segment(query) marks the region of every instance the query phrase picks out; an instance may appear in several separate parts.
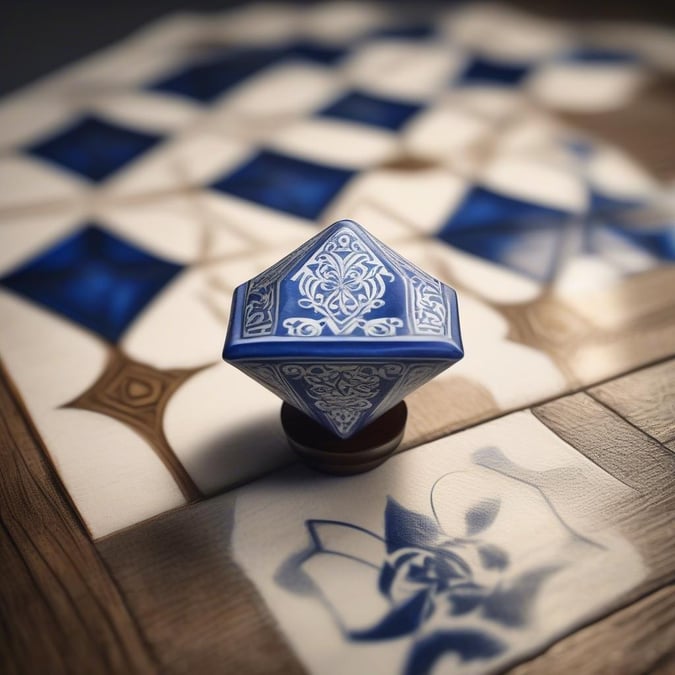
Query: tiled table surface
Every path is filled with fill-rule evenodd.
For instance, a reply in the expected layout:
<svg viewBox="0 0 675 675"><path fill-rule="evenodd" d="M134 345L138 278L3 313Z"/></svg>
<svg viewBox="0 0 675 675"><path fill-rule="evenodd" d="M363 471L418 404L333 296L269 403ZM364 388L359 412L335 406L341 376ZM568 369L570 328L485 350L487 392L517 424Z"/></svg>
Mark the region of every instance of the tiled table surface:
<svg viewBox="0 0 675 675"><path fill-rule="evenodd" d="M109 627L80 646L84 660L102 656L110 671L215 672L400 672L490 671L520 662L556 642L581 645L556 661L556 646L532 664L542 670L587 654L588 669L610 667L591 656L593 640L607 630L631 673L645 667L645 659L630 660L620 626L605 618L596 632L567 634L672 581L675 563L667 535L672 483L675 291L672 166L635 162L622 147L575 128L645 110L673 73L675 39L664 28L595 24L582 27L531 17L502 6L477 4L443 11L419 26L381 6L341 4L314 7L254 6L225 15L171 17L117 46L0 103L0 357L19 412L6 414L7 434L22 451L14 461L18 484L34 481L64 512L61 525L79 559L70 562L96 580L83 595L78 626L105 616ZM409 398L410 420L400 455L375 473L344 481L322 478L296 466L279 427L277 399L219 360L233 289L337 218L355 218L388 244L458 290L467 356L463 362ZM22 635L8 632L18 672L27 672ZM672 597L653 594L654 614L672 612ZM35 505L16 510L16 494L8 490L8 508L22 521ZM50 568L70 596L71 570ZM52 662L73 668L71 647ZM648 634L661 659L665 636Z"/></svg>

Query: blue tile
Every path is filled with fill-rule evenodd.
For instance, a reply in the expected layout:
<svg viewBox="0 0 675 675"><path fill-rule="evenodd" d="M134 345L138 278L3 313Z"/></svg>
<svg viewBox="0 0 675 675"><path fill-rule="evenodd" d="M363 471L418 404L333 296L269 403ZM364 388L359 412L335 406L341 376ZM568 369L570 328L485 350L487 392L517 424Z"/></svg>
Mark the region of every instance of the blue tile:
<svg viewBox="0 0 675 675"><path fill-rule="evenodd" d="M589 64L610 65L631 64L640 61L636 53L630 51L589 47L583 47L563 54L561 60Z"/></svg>
<svg viewBox="0 0 675 675"><path fill-rule="evenodd" d="M468 193L460 206L436 236L453 247L526 275L539 281L549 281L555 272L557 258L561 251L562 237L570 215L561 211L499 194L481 187L474 187Z"/></svg>
<svg viewBox="0 0 675 675"><path fill-rule="evenodd" d="M156 145L162 138L161 136L126 128L92 116L85 116L48 138L43 139L25 149L26 152L96 182L102 181Z"/></svg>
<svg viewBox="0 0 675 675"><path fill-rule="evenodd" d="M252 159L239 168L233 173L215 182L211 187L218 190L255 203L311 220L317 218L330 201L344 186L355 175L354 171L315 163L267 151L262 151Z"/></svg>
<svg viewBox="0 0 675 675"><path fill-rule="evenodd" d="M650 254L659 259L670 262L675 262L675 225L670 224L662 227L640 228L631 228L620 225L608 225L610 229L634 246Z"/></svg>
<svg viewBox="0 0 675 675"><path fill-rule="evenodd" d="M110 233L95 225L89 225L61 241L0 280L0 285L98 334L111 342L116 342L136 317L171 280L184 268L180 265L161 259Z"/></svg>
<svg viewBox="0 0 675 675"><path fill-rule="evenodd" d="M390 26L376 30L369 34L368 38L394 39L401 40L425 40L433 38L436 33L435 29L431 24L425 23L412 23Z"/></svg>
<svg viewBox="0 0 675 675"><path fill-rule="evenodd" d="M209 103L225 92L278 60L286 54L284 49L241 48L229 50L207 59L192 64L149 86L151 90L183 96L204 103Z"/></svg>
<svg viewBox="0 0 675 675"><path fill-rule="evenodd" d="M464 85L485 84L491 84L507 86L517 86L530 71L532 66L528 64L509 63L490 59L483 57L473 57L468 63L464 70L455 81L454 84Z"/></svg>
<svg viewBox="0 0 675 675"><path fill-rule="evenodd" d="M422 106L406 102L378 97L354 91L347 94L318 113L320 116L340 119L379 127L395 131L399 130L410 118L421 110Z"/></svg>
<svg viewBox="0 0 675 675"><path fill-rule="evenodd" d="M332 65L344 57L348 50L345 48L322 44L317 42L297 42L288 47L286 54L289 57L325 65Z"/></svg>

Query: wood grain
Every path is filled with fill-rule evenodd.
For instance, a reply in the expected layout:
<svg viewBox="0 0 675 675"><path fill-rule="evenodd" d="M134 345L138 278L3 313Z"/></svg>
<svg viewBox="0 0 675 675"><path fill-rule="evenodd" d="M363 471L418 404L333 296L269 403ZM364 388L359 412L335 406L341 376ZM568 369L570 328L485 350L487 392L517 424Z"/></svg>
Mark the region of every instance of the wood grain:
<svg viewBox="0 0 675 675"><path fill-rule="evenodd" d="M0 672L9 674L66 673L156 673L154 657L145 643L118 590L74 511L58 478L40 450L38 438L13 399L4 376L0 376L0 587Z"/></svg>
<svg viewBox="0 0 675 675"><path fill-rule="evenodd" d="M675 550L673 543L675 532L673 517L675 510L675 492L673 480L675 473L675 455L660 443L633 426L603 405L583 392L556 400L534 409L533 413L559 436L615 478L635 490L635 497L613 506L611 516L613 523L639 551L649 571L648 576L631 594L627 602L675 581Z"/></svg>
<svg viewBox="0 0 675 675"><path fill-rule="evenodd" d="M578 394L560 398L533 409L533 413L559 436L621 482L633 488L646 499L662 500L666 501L674 499L673 478L675 474L675 457L660 443L629 424L615 413L585 393ZM647 400L644 405L649 408L652 404Z"/></svg>
<svg viewBox="0 0 675 675"><path fill-rule="evenodd" d="M254 587L234 562L229 551L229 542L233 521L232 497L225 495L166 514L101 540L96 545L116 577L161 663L161 672L165 674L223 673L255 675L293 675L304 671L283 639Z"/></svg>
<svg viewBox="0 0 675 675"><path fill-rule="evenodd" d="M675 672L675 586L669 585L558 642L540 656L521 664L509 671L511 675L532 675L544 673L548 675L579 673L586 675L603 675L616 674L627 675L662 672L662 674Z"/></svg>
<svg viewBox="0 0 675 675"><path fill-rule="evenodd" d="M675 126L672 122L673 110L675 103L675 77L663 75L658 77L622 107L608 112L584 113L557 113L561 118L575 127L589 132L593 135L617 146L638 160L656 177L665 180L672 179L675 174L675 156L671 149L675 146Z"/></svg>
<svg viewBox="0 0 675 675"><path fill-rule="evenodd" d="M593 397L666 446L675 445L675 358L664 363L653 366L590 389L588 393Z"/></svg>

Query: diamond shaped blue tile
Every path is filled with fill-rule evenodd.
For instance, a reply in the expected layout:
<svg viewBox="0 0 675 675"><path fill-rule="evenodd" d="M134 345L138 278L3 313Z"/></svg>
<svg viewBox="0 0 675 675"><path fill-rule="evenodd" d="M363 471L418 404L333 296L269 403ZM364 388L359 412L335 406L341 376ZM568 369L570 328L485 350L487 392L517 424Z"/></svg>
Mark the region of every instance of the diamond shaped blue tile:
<svg viewBox="0 0 675 675"><path fill-rule="evenodd" d="M639 61L638 55L631 51L612 49L593 47L582 47L566 53L561 56L562 60L586 64L609 65L631 64Z"/></svg>
<svg viewBox="0 0 675 675"><path fill-rule="evenodd" d="M506 86L517 86L521 81L531 70L531 64L508 63L477 56L470 59L464 71L459 75L453 84L466 85L492 84Z"/></svg>
<svg viewBox="0 0 675 675"><path fill-rule="evenodd" d="M453 247L511 269L540 281L550 281L555 270L557 258L561 250L565 227L570 218L569 214L558 210L499 194L477 185L469 191L462 203L436 236Z"/></svg>
<svg viewBox="0 0 675 675"><path fill-rule="evenodd" d="M373 96L359 92L352 91L317 113L321 116L340 119L375 126L394 131L399 130L410 118L421 110L422 106L406 102Z"/></svg>
<svg viewBox="0 0 675 675"><path fill-rule="evenodd" d="M641 227L631 227L627 225L602 221L595 221L588 237L589 243L588 247L591 253L602 255L604 249L603 245L605 241L603 233L608 232L618 237L631 247L641 250L659 260L670 262L675 262L675 225L667 224L659 226Z"/></svg>
<svg viewBox="0 0 675 675"><path fill-rule="evenodd" d="M163 288L182 270L183 266L161 259L110 233L95 225L89 225L61 241L0 280L0 285L89 329L112 342L117 341L129 325Z"/></svg>
<svg viewBox="0 0 675 675"><path fill-rule="evenodd" d="M129 129L93 116L85 116L53 135L26 148L26 152L78 174L95 182L101 182L154 146L163 138L159 135Z"/></svg>
<svg viewBox="0 0 675 675"><path fill-rule="evenodd" d="M433 38L436 33L434 26L428 23L409 23L390 26L376 30L369 34L370 38L405 40L427 40Z"/></svg>
<svg viewBox="0 0 675 675"><path fill-rule="evenodd" d="M287 53L283 48L235 48L192 64L149 86L151 90L183 96L204 103L209 103L228 90L276 61Z"/></svg>
<svg viewBox="0 0 675 675"><path fill-rule="evenodd" d="M240 198L311 220L319 216L328 203L344 186L355 175L354 171L320 164L283 155L269 151L262 151L233 173L215 182L213 188Z"/></svg>
<svg viewBox="0 0 675 675"><path fill-rule="evenodd" d="M325 65L332 65L343 57L348 51L346 48L323 44L318 42L303 41L295 43L289 46L286 53L288 57L317 63Z"/></svg>

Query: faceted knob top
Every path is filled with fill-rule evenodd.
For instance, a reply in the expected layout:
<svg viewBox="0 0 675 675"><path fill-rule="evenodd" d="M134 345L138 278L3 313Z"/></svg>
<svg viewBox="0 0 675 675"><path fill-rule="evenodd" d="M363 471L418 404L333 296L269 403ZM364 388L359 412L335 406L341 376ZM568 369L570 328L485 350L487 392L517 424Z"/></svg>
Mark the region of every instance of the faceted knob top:
<svg viewBox="0 0 675 675"><path fill-rule="evenodd" d="M235 290L223 358L340 437L347 438L397 404L400 400L463 356L455 291L394 252L354 221L344 220L334 223L268 269Z"/></svg>

